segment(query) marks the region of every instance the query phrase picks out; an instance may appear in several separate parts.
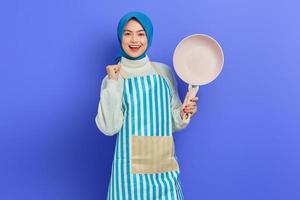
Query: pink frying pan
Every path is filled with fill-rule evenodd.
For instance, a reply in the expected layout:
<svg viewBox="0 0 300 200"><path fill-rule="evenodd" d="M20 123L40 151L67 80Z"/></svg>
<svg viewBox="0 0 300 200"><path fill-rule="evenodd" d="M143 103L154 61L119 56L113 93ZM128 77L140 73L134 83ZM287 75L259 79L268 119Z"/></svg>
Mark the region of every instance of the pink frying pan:
<svg viewBox="0 0 300 200"><path fill-rule="evenodd" d="M189 84L189 88L190 98L196 95L200 85L204 85L209 83L213 81L219 75L222 70L224 62L224 55L221 47L216 40L209 36L204 34L193 34L183 39L176 47L173 56L173 63L176 74L185 82Z"/></svg>

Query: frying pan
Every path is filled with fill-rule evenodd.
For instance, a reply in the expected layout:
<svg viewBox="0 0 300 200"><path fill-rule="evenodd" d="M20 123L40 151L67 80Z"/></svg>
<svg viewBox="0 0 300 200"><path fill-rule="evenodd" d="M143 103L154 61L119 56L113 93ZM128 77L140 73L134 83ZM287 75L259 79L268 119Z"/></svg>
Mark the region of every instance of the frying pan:
<svg viewBox="0 0 300 200"><path fill-rule="evenodd" d="M188 97L189 99L196 96L200 85L204 85L209 83L216 79L222 70L224 62L224 56L223 51L221 47L215 39L208 35L204 34L194 34L184 38L184 39L179 42L175 49L173 56L173 63L176 74L185 82L189 84L188 89L189 93ZM187 100L186 98L184 104Z"/></svg>

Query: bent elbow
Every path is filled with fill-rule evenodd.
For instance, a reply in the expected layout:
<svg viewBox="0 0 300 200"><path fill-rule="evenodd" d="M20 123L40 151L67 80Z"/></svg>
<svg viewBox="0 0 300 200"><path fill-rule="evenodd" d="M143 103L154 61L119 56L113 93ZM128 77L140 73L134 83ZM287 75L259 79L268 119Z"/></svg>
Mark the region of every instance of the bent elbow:
<svg viewBox="0 0 300 200"><path fill-rule="evenodd" d="M101 119L100 121L98 114L95 118L95 120L97 127L100 131L101 132L105 135L108 136L112 136L116 134L116 132L117 134L119 130L114 130L113 127L109 128L109 127L103 125L103 123L101 123Z"/></svg>

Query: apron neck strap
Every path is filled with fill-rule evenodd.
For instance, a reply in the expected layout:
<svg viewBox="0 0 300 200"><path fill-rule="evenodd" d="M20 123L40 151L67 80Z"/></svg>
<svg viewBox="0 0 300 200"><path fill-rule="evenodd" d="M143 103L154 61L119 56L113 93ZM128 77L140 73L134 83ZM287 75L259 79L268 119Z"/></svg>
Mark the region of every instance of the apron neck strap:
<svg viewBox="0 0 300 200"><path fill-rule="evenodd" d="M129 77L129 73L124 70L123 69L121 66L120 71L120 75L125 79Z"/></svg>
<svg viewBox="0 0 300 200"><path fill-rule="evenodd" d="M163 77L167 80L169 80L168 77L167 72L163 70L162 70L158 67L156 66L158 65L156 65L151 62L151 64L155 70L157 74L161 75Z"/></svg>

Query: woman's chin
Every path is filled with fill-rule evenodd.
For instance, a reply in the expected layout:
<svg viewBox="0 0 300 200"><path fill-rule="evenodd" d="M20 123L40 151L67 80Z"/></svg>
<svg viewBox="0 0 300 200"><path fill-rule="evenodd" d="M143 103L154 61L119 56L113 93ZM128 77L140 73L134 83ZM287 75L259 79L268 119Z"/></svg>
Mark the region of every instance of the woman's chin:
<svg viewBox="0 0 300 200"><path fill-rule="evenodd" d="M127 53L130 57L135 58L137 58L143 54L144 53L139 53L133 52L135 53L129 52L131 53Z"/></svg>

